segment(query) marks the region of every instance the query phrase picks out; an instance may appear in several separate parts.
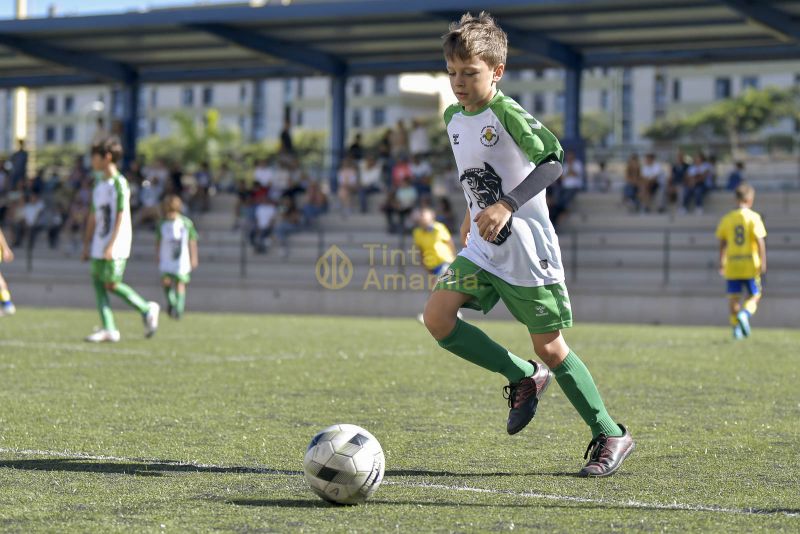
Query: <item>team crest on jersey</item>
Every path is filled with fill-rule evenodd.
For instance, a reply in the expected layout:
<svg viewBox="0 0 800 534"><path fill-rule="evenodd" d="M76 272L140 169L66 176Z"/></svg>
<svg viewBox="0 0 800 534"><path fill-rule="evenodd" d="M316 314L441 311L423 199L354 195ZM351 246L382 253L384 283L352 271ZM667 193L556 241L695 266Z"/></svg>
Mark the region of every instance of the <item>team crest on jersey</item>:
<svg viewBox="0 0 800 534"><path fill-rule="evenodd" d="M454 276L454 274L455 274L453 269L447 269L447 271L438 277L438 282L445 282Z"/></svg>
<svg viewBox="0 0 800 534"><path fill-rule="evenodd" d="M481 131L480 142L485 146L490 147L496 145L499 139L499 136L495 127L493 126L485 126Z"/></svg>
<svg viewBox="0 0 800 534"><path fill-rule="evenodd" d="M541 269L546 270L547 270L549 266L548 264L548 260L546 259L542 260L539 261L539 262Z"/></svg>
<svg viewBox="0 0 800 534"><path fill-rule="evenodd" d="M461 134L456 133L451 135L453 136L452 137L453 145L458 145L459 143L459 135Z"/></svg>
<svg viewBox="0 0 800 534"><path fill-rule="evenodd" d="M502 181L490 164L484 162L484 168L471 168L465 169L459 179L462 184L462 187L466 186L471 192L469 204L471 208L473 204L473 198L479 209L484 209L495 203L503 196ZM511 217L492 242L494 245L500 245L504 243L511 234Z"/></svg>

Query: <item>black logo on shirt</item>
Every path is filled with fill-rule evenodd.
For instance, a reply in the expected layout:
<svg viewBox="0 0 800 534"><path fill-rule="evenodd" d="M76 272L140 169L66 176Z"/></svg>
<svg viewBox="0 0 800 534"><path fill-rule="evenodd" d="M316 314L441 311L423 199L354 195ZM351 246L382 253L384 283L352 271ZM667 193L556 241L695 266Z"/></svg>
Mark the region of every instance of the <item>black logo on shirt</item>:
<svg viewBox="0 0 800 534"><path fill-rule="evenodd" d="M459 143L458 139L460 134L456 133L454 134L452 134L453 145L458 145Z"/></svg>
<svg viewBox="0 0 800 534"><path fill-rule="evenodd" d="M473 204L472 197L480 209L484 209L498 201L503 195L502 184L502 180L491 166L485 162L483 169L479 168L467 168L459 178L463 188L465 183L471 192L470 199L470 208ZM494 245L500 245L504 243L511 234L511 218L492 242Z"/></svg>

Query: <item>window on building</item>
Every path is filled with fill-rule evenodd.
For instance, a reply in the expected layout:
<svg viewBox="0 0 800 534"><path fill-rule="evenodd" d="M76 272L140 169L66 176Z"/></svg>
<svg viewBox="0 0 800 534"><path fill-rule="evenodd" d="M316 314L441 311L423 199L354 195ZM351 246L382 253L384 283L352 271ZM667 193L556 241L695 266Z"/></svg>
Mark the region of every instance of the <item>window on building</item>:
<svg viewBox="0 0 800 534"><path fill-rule="evenodd" d="M157 107L157 97L158 93L156 88L151 88L150 93L150 108L153 109Z"/></svg>
<svg viewBox="0 0 800 534"><path fill-rule="evenodd" d="M50 95L45 98L45 113L49 115L55 114L57 109L57 102L55 96Z"/></svg>
<svg viewBox="0 0 800 534"><path fill-rule="evenodd" d="M602 89L600 93L600 108L605 111L609 111L609 93L607 89Z"/></svg>
<svg viewBox="0 0 800 534"><path fill-rule="evenodd" d="M681 79L673 79L672 84L672 100L675 102L679 102L681 99Z"/></svg>
<svg viewBox="0 0 800 534"><path fill-rule="evenodd" d="M373 93L377 95L381 95L385 94L386 88L386 76L375 76L374 79L373 89Z"/></svg>
<svg viewBox="0 0 800 534"><path fill-rule="evenodd" d="M534 93L533 98L533 110L534 114L541 115L545 113L545 101L543 93Z"/></svg>
<svg viewBox="0 0 800 534"><path fill-rule="evenodd" d="M202 98L203 106L209 106L213 105L214 95L213 86L204 86L202 92Z"/></svg>
<svg viewBox="0 0 800 534"><path fill-rule="evenodd" d="M534 72L534 78L537 79L543 79L544 77L544 71L541 69L536 69Z"/></svg>
<svg viewBox="0 0 800 534"><path fill-rule="evenodd" d="M558 91L555 96L555 112L563 115L565 108L565 95L563 91Z"/></svg>
<svg viewBox="0 0 800 534"><path fill-rule="evenodd" d="M241 84L239 90L239 99L240 103L244 103L246 101L247 97L247 85L245 84Z"/></svg>
<svg viewBox="0 0 800 534"><path fill-rule="evenodd" d="M796 86L800 86L800 73L796 73L794 79L794 85Z"/></svg>
<svg viewBox="0 0 800 534"><path fill-rule="evenodd" d="M745 90L750 88L754 89L758 89L759 85L759 80L758 76L742 76L742 89Z"/></svg>
<svg viewBox="0 0 800 534"><path fill-rule="evenodd" d="M622 124L622 140L624 144L631 144L633 140L632 132L631 121L627 119L623 119Z"/></svg>
<svg viewBox="0 0 800 534"><path fill-rule="evenodd" d="M64 98L64 114L70 114L74 113L74 107L75 101L73 95L66 95Z"/></svg>
<svg viewBox="0 0 800 534"><path fill-rule="evenodd" d="M385 110L384 108L378 108L372 108L372 126L375 127L383 126L386 123Z"/></svg>
<svg viewBox="0 0 800 534"><path fill-rule="evenodd" d="M75 130L73 125L64 125L62 133L62 137L63 143L73 143L75 140Z"/></svg>
<svg viewBox="0 0 800 534"><path fill-rule="evenodd" d="M731 97L731 82L730 78L725 77L715 78L714 96L716 100L725 99Z"/></svg>
<svg viewBox="0 0 800 534"><path fill-rule="evenodd" d="M351 116L351 124L353 128L360 128L362 125L361 109L353 109Z"/></svg>
<svg viewBox="0 0 800 534"><path fill-rule="evenodd" d="M56 140L56 130L54 126L47 126L45 129L45 143L54 143Z"/></svg>
<svg viewBox="0 0 800 534"><path fill-rule="evenodd" d="M354 80L352 86L352 92L353 96L360 96L362 93L362 84L360 80Z"/></svg>
<svg viewBox="0 0 800 534"><path fill-rule="evenodd" d="M299 98L303 98L304 96L304 79L302 78L298 78L296 84L297 82L297 97Z"/></svg>
<svg viewBox="0 0 800 534"><path fill-rule="evenodd" d="M192 107L194 104L194 87L185 87L182 91L182 103L183 107Z"/></svg>
<svg viewBox="0 0 800 534"><path fill-rule="evenodd" d="M303 126L304 118L303 110L299 108L296 112L295 117L295 121L294 125L298 127L302 127Z"/></svg>
<svg viewBox="0 0 800 534"><path fill-rule="evenodd" d="M111 92L111 111L113 116L118 118L122 117L124 112L123 108L123 104L122 91L118 88L114 88Z"/></svg>
<svg viewBox="0 0 800 534"><path fill-rule="evenodd" d="M655 78L654 89L654 103L657 108L661 108L663 109L666 104L667 97L666 90L667 92L666 79L660 75Z"/></svg>
<svg viewBox="0 0 800 534"><path fill-rule="evenodd" d="M157 134L157 120L152 118L149 122L149 132L152 136L153 135Z"/></svg>

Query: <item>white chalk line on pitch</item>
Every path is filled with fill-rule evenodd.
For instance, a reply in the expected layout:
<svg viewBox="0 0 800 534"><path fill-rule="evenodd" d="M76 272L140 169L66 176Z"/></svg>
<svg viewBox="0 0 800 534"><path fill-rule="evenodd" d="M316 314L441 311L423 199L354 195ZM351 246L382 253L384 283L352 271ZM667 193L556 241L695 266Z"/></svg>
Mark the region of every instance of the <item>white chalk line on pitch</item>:
<svg viewBox="0 0 800 534"><path fill-rule="evenodd" d="M709 505L700 505L680 503L650 503L631 499L619 501L597 498L569 496L525 491L523 492L421 482L411 482L384 480L383 484L390 486L441 490L496 495L531 499L611 506L626 508L671 511L704 512L741 515L800 517L800 513L778 509L774 510L759 508L731 508ZM12 454L20 456L38 456L99 461L132 462L154 464L179 467L194 467L200 469L213 469L237 471L245 473L297 476L302 475L300 471L281 470L272 468L222 465L186 461L164 460L151 458L124 457L109 455L98 455L80 452L6 448L0 448L0 454Z"/></svg>

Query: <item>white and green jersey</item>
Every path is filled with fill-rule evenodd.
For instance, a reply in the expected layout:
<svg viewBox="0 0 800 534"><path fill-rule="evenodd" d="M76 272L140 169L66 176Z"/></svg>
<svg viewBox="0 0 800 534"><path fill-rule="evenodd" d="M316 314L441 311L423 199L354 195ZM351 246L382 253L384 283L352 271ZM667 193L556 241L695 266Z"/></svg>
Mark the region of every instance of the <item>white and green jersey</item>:
<svg viewBox="0 0 800 534"><path fill-rule="evenodd" d="M178 275L185 275L191 273L191 265L189 247L189 241L197 241L198 236L192 221L187 217L180 215L173 219L165 219L161 221L157 233L157 240L159 244L159 268L162 273Z"/></svg>
<svg viewBox="0 0 800 534"><path fill-rule="evenodd" d="M111 238L118 213L123 214L120 228L112 249L112 259L127 259L130 255L132 236L132 228L130 210L130 192L127 180L119 173L107 179L99 179L95 181L92 196L91 210L95 217L95 226L91 250L91 259L103 259L105 249Z"/></svg>
<svg viewBox="0 0 800 534"><path fill-rule="evenodd" d="M457 104L448 107L444 114L448 135L456 161L460 180L469 208L471 218L512 190L539 164L551 157L563 161L563 151L556 137L512 99L498 92L486 106L475 112L468 112ZM532 287L552 284L565 280L558 240L550 220L544 191L518 208L494 241L489 242L481 238L475 222L471 222L470 237L467 247L459 253L485 270L514 285Z"/></svg>

